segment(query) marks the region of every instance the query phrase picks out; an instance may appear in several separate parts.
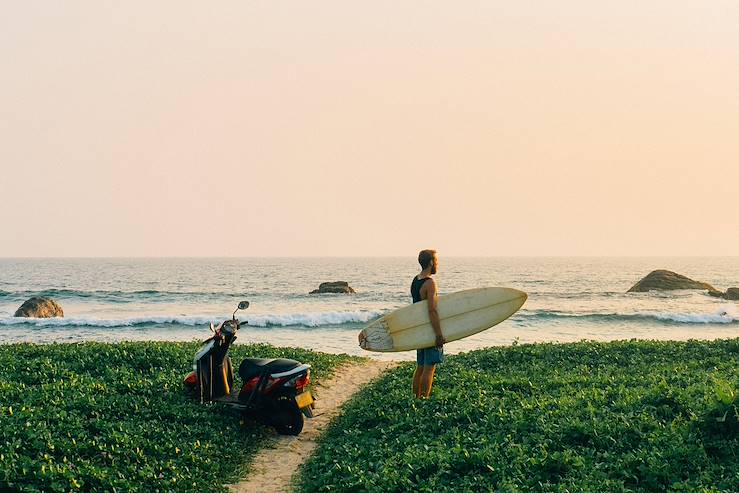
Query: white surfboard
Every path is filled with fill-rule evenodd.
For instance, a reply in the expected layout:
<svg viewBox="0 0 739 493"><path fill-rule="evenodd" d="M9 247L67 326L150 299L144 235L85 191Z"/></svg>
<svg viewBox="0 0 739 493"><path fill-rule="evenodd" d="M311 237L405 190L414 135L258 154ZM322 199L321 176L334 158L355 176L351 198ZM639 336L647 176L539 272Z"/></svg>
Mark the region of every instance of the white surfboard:
<svg viewBox="0 0 739 493"><path fill-rule="evenodd" d="M527 294L515 289L499 287L489 287L461 291L438 297L438 310L443 334L447 342L461 339L487 329L503 321L518 311L527 299ZM435 346L435 335L429 319L428 310L428 302L425 300L396 310L372 322L363 328L359 335L359 346L366 350L381 352L394 352L431 347Z"/></svg>

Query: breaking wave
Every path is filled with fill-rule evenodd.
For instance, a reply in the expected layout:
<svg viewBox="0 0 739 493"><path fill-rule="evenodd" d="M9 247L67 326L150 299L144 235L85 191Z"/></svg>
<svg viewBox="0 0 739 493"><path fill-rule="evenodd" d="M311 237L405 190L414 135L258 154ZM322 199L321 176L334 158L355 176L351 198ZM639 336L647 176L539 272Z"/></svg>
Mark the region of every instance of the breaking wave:
<svg viewBox="0 0 739 493"><path fill-rule="evenodd" d="M681 324L726 324L739 323L739 310L736 305L725 305L710 313L651 312L646 311L630 313L587 313L567 312L552 310L541 310L523 311L516 317L520 318L551 319L575 319L599 322L630 321L642 322L646 321Z"/></svg>
<svg viewBox="0 0 739 493"><path fill-rule="evenodd" d="M553 310L524 310L514 315L513 319L524 321L533 319L542 322L549 320L568 320L600 323L617 322L647 322L671 324L728 324L739 323L739 308L735 305L725 305L710 313L653 312L609 313L568 312ZM162 315L115 319L104 319L92 317L40 318L0 317L0 326L63 327L101 327L105 328L128 327L143 327L155 325L206 326L211 322L216 324L225 319L230 318L230 315L217 316L211 315L174 316ZM374 310L358 310L356 311L335 311L280 314L251 314L240 319L245 322L250 326L263 328L276 327L304 327L308 328L366 323L386 312Z"/></svg>
<svg viewBox="0 0 739 493"><path fill-rule="evenodd" d="M158 325L181 325L192 326L207 325L211 322L218 323L223 320L230 318L230 315L219 316L198 315L194 316L150 316L119 319L102 319L90 317L68 318L36 318L4 317L0 318L0 326L11 326L22 325L36 327L130 327ZM360 323L364 323L381 315L379 311L363 311L342 311L307 313L250 315L241 318L241 322L247 322L249 326L262 327L280 327L293 326L312 327Z"/></svg>

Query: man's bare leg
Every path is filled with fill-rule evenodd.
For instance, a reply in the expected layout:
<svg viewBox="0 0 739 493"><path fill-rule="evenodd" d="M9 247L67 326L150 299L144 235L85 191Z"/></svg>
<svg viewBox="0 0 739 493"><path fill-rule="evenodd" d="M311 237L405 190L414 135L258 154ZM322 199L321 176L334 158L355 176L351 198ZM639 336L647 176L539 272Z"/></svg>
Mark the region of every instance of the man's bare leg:
<svg viewBox="0 0 739 493"><path fill-rule="evenodd" d="M427 398L430 396L436 365L424 365L420 368L422 368L420 380L420 395Z"/></svg>
<svg viewBox="0 0 739 493"><path fill-rule="evenodd" d="M416 368L413 378L413 382L412 387L414 396L417 398L421 398L421 384L420 384L424 366L418 365Z"/></svg>

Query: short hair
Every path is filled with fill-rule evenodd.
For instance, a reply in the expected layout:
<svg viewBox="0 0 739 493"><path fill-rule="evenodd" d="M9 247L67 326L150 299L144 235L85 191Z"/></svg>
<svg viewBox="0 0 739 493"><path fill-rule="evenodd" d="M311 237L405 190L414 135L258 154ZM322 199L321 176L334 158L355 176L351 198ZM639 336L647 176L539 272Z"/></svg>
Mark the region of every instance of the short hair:
<svg viewBox="0 0 739 493"><path fill-rule="evenodd" d="M418 261L422 268L422 269L426 269L430 264L430 263L436 254L436 250L430 249L420 250L418 257Z"/></svg>

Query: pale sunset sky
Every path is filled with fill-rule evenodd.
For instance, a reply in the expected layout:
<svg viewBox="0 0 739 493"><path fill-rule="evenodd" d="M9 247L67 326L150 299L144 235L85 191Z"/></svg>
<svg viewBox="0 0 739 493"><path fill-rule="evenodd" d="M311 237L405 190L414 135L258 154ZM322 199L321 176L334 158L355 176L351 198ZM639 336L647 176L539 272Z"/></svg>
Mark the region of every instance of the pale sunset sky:
<svg viewBox="0 0 739 493"><path fill-rule="evenodd" d="M436 248L443 256L574 255L739 255L739 2L732 0L398 2L168 1L5 1L0 14L0 224L0 256L414 256L420 248Z"/></svg>

